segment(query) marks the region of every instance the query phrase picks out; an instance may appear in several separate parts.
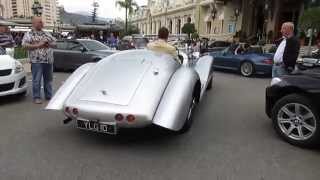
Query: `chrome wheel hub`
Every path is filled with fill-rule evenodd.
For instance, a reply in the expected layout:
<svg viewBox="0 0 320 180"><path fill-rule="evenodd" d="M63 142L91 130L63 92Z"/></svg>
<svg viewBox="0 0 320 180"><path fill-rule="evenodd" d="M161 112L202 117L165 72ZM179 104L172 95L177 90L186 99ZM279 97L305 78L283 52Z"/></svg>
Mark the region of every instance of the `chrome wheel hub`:
<svg viewBox="0 0 320 180"><path fill-rule="evenodd" d="M241 67L242 74L246 75L247 76L251 74L252 73L252 69L253 69L251 64L246 62L247 63L244 63Z"/></svg>
<svg viewBox="0 0 320 180"><path fill-rule="evenodd" d="M277 117L278 125L281 131L288 137L295 140L306 140L313 136L313 135L316 131L316 119L314 115L310 109L304 105L303 104L295 103L290 103L282 107L278 113Z"/></svg>

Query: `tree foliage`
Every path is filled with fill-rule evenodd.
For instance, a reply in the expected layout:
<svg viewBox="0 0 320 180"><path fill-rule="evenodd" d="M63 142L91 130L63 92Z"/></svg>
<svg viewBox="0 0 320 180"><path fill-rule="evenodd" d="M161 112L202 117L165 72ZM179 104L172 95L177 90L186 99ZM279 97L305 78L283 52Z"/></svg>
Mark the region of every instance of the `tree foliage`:
<svg viewBox="0 0 320 180"><path fill-rule="evenodd" d="M196 31L195 25L192 23L188 23L184 24L184 25L182 29L182 33L187 34L189 35L187 36L189 36L195 33Z"/></svg>
<svg viewBox="0 0 320 180"><path fill-rule="evenodd" d="M128 15L130 15L135 11L133 10L137 10L139 6L138 5L134 0L117 0L116 2L116 6L122 9L125 9L125 31L128 32Z"/></svg>
<svg viewBox="0 0 320 180"><path fill-rule="evenodd" d="M315 7L305 10L304 12L300 19L300 28L304 30L306 30L310 28L315 29L320 29L320 7Z"/></svg>

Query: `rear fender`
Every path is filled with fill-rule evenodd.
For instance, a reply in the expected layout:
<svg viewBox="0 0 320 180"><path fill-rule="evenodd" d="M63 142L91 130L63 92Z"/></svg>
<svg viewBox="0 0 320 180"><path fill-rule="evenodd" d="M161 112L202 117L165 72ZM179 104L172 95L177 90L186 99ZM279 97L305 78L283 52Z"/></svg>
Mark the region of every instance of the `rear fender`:
<svg viewBox="0 0 320 180"><path fill-rule="evenodd" d="M200 78L201 82L201 90L200 99L201 99L205 91L206 90L209 83L209 79L210 81L213 77L212 64L213 66L213 57L211 56L204 56L200 58L195 65L195 67L194 67Z"/></svg>
<svg viewBox="0 0 320 180"><path fill-rule="evenodd" d="M189 107L188 105L191 103L195 86L200 79L198 75L192 68L181 66L181 68L177 70L171 79L164 93L160 103L153 119L153 123L159 126L175 131L179 131L183 126L187 118Z"/></svg>
<svg viewBox="0 0 320 180"><path fill-rule="evenodd" d="M95 64L93 63L88 63L79 67L64 83L59 89L49 103L46 108L46 110L62 110L63 106L65 102L69 96L73 91L77 85L81 80L87 73Z"/></svg>

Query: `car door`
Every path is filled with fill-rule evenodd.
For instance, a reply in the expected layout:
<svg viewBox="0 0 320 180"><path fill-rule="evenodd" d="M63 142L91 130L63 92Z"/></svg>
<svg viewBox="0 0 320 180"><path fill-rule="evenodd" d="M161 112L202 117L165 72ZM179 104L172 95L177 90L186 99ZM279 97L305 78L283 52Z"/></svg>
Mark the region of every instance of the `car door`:
<svg viewBox="0 0 320 180"><path fill-rule="evenodd" d="M82 44L77 41L68 41L67 46L66 63L69 68L70 66L70 69L76 69L87 62L89 57L88 56L87 50Z"/></svg>
<svg viewBox="0 0 320 180"><path fill-rule="evenodd" d="M228 48L228 49L225 50L221 53L222 54L214 58L214 66L221 68L230 69L236 69L236 55L234 55L234 52L230 51L232 50Z"/></svg>
<svg viewBox="0 0 320 180"><path fill-rule="evenodd" d="M65 64L66 58L67 46L67 42L65 41L57 41L57 47L53 50L54 64L54 68L57 69L65 69L66 65Z"/></svg>

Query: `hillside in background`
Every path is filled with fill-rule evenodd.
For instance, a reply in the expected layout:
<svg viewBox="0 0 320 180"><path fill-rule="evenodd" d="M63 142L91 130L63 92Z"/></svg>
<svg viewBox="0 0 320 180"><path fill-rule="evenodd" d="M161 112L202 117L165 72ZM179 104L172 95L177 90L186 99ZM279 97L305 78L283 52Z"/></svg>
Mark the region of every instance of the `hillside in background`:
<svg viewBox="0 0 320 180"><path fill-rule="evenodd" d="M72 13L65 11L65 9L61 7L60 8L60 18L62 23L64 24L68 24L72 25L81 24L90 23L92 22L92 18L89 13L80 12L78 13ZM98 17L96 23L109 23L112 19Z"/></svg>

